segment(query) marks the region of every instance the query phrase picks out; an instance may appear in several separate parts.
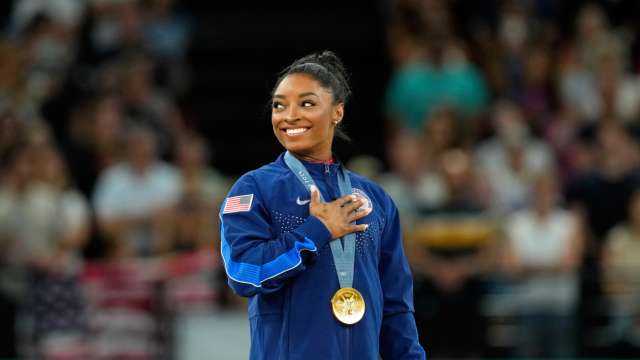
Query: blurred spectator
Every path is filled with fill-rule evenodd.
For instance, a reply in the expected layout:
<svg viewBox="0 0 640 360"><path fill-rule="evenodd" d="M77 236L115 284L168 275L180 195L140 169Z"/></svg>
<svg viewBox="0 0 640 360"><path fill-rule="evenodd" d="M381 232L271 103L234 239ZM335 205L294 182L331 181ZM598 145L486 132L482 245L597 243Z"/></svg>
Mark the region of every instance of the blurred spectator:
<svg viewBox="0 0 640 360"><path fill-rule="evenodd" d="M94 64L107 57L128 50L137 49L141 49L142 33L142 21L139 7L137 1L131 0L119 1L121 0L95 0L90 3L88 22L87 23L88 27L85 31L85 36L88 36L88 42L83 45L87 48L84 49L85 55L90 62Z"/></svg>
<svg viewBox="0 0 640 360"><path fill-rule="evenodd" d="M382 174L383 168L383 163L377 158L371 155L360 155L352 158L347 162L346 167L352 171L370 179L373 179L377 182L380 178Z"/></svg>
<svg viewBox="0 0 640 360"><path fill-rule="evenodd" d="M465 135L461 128L461 120L458 116L457 112L452 108L440 108L432 113L424 129L424 134L421 140L424 148L423 160L427 165L436 163L446 151L454 148L458 148L467 145L463 140Z"/></svg>
<svg viewBox="0 0 640 360"><path fill-rule="evenodd" d="M411 131L421 131L432 112L442 106L452 107L466 117L476 117L485 107L488 95L484 80L478 69L469 62L465 44L454 36L451 27L449 12L443 1L427 1L423 2L398 2L397 17L390 30L390 41L401 43L395 49L404 60L398 64L387 88L385 106L387 118L398 128ZM475 126L471 120L467 127Z"/></svg>
<svg viewBox="0 0 640 360"><path fill-rule="evenodd" d="M33 246L31 250L30 263L28 314L33 317L33 335L37 351L44 356L52 349L59 348L62 343L69 344L73 338L76 347L81 345L86 329L84 313L84 303L80 282L82 263L80 252L86 241L90 232L90 213L88 203L81 194L70 186L67 170L62 157L55 149L46 145L36 145L34 156L36 190L34 202L38 202L42 208L48 212L48 219L39 219L43 226L52 227L48 230L40 230L49 233L49 239L42 239L42 243ZM34 219L29 221L30 225L38 227L38 223Z"/></svg>
<svg viewBox="0 0 640 360"><path fill-rule="evenodd" d="M196 135L192 134L183 137L178 142L177 149L176 162L180 176L181 193L174 212L173 229L170 249L174 251L193 251L203 247L217 245L218 234L217 219L215 215L231 184L229 180L213 169L207 166L208 154L208 148L204 140Z"/></svg>
<svg viewBox="0 0 640 360"><path fill-rule="evenodd" d="M446 9L442 1L425 1L421 3L408 0L400 0L392 2L391 17L387 33L387 42L389 49L389 55L395 68L401 68L418 61L422 61L426 56L426 50L423 44L425 40L425 35L428 31L425 16L427 14L434 14L437 19L439 14L441 19L447 19L446 14Z"/></svg>
<svg viewBox="0 0 640 360"><path fill-rule="evenodd" d="M12 27L14 31L19 32L23 30L37 16L43 15L57 23L67 27L72 27L78 24L83 14L86 2L74 0L18 0L14 2L14 10L12 16Z"/></svg>
<svg viewBox="0 0 640 360"><path fill-rule="evenodd" d="M419 209L437 207L445 201L447 195L444 181L437 171L437 163L429 163L425 156L426 150L424 136L416 136L407 133L403 133L392 138L389 148L389 160L392 171L381 175L380 180L381 184L394 200L398 208L403 224L410 225L418 215Z"/></svg>
<svg viewBox="0 0 640 360"><path fill-rule="evenodd" d="M15 44L5 40L0 40L0 111L5 112L11 111L15 115L19 117L22 113L22 107L28 97L25 78L28 69L26 51Z"/></svg>
<svg viewBox="0 0 640 360"><path fill-rule="evenodd" d="M110 243L111 256L119 257L126 256L151 256L166 248L167 234L163 231L170 208L174 205L180 195L179 175L173 167L157 159L156 140L152 131L138 127L129 130L126 146L126 156L123 162L110 166L100 176L93 197L93 201L99 225Z"/></svg>
<svg viewBox="0 0 640 360"><path fill-rule="evenodd" d="M50 342L53 337L74 335L78 336L83 329L83 308L79 280L82 265L79 250L83 246L89 232L89 211L87 201L69 185L65 164L60 154L47 143L36 143L15 148L0 194L0 228L5 244L3 279L3 288L25 307L25 313L34 325L29 331L37 351L42 349L41 344Z"/></svg>
<svg viewBox="0 0 640 360"><path fill-rule="evenodd" d="M494 198L492 208L499 214L503 214L522 208L528 204L529 198L528 190L533 175L554 169L555 165L553 155L547 145L530 135L529 129L521 111L515 104L504 101L497 104L494 110L493 117L494 128L496 133L494 137L480 144L477 148L476 154L478 167L482 175L486 177Z"/></svg>
<svg viewBox="0 0 640 360"><path fill-rule="evenodd" d="M537 175L532 183L533 188L531 205L509 217L505 225L508 244L503 258L506 270L514 279L510 301L515 308L515 315L519 324L520 336L516 341L517 355L524 357L565 358L573 356L575 351L574 337L575 315L578 293L578 284L577 271L582 254L583 241L577 219L569 212L559 207L558 186L554 173L546 173Z"/></svg>
<svg viewBox="0 0 640 360"><path fill-rule="evenodd" d="M560 93L563 101L577 110L580 117L585 120L596 121L603 117L613 117L625 121L634 121L640 112L640 81L637 76L629 72L629 65L625 61L627 57L626 50L620 37L610 29L606 16L598 6L591 4L583 7L578 14L576 34L573 45L566 53L561 65L560 74Z"/></svg>
<svg viewBox="0 0 640 360"><path fill-rule="evenodd" d="M75 47L75 33L64 24L60 23L44 14L40 14L33 17L17 38L24 53L24 59L26 67L23 80L26 92L26 98L27 102L23 102L20 112L21 116L30 119L41 119L40 107L47 99L56 95L60 92L68 71L74 59Z"/></svg>
<svg viewBox="0 0 640 360"><path fill-rule="evenodd" d="M24 138L25 129L22 123L21 124L12 112L7 110L8 111L0 112L0 157L4 156L8 151ZM2 162L0 165L0 172L6 163Z"/></svg>
<svg viewBox="0 0 640 360"><path fill-rule="evenodd" d="M413 63L397 71L392 78L387 91L385 108L389 118L400 128L415 131L420 131L427 121L431 112L442 106L452 107L459 111L467 117L472 117L484 109L487 99L487 92L480 73L467 60L461 44L454 42L449 42L434 50L433 60ZM464 123L469 127L473 124Z"/></svg>
<svg viewBox="0 0 640 360"><path fill-rule="evenodd" d="M441 157L443 175L446 180L448 197L445 203L421 213L422 217L409 230L408 236L411 241L406 252L414 270L414 286L416 319L422 344L429 350L432 357L480 357L485 353L486 333L486 322L481 310L485 292L485 283L480 275L487 270L490 263L491 243L496 237L495 223L483 210L481 201L476 197L478 192L474 171L468 154L460 150L450 150Z"/></svg>
<svg viewBox="0 0 640 360"><path fill-rule="evenodd" d="M114 93L103 93L90 98L77 106L72 113L70 124L67 130L68 134L68 140L64 148L66 157L70 165L71 172L80 190L89 198L93 193L98 176L105 169L113 165L121 160L125 125L120 100Z"/></svg>
<svg viewBox="0 0 640 360"><path fill-rule="evenodd" d="M570 203L578 207L585 219L591 233L591 238L599 244L604 240L607 232L616 224L627 219L627 210L631 195L640 182L639 174L640 156L638 145L631 137L627 129L618 123L606 123L599 127L596 132L595 142L592 150L595 155L595 165L592 171L582 174L569 186L567 195ZM594 254L599 253L599 246L590 248Z"/></svg>
<svg viewBox="0 0 640 360"><path fill-rule="evenodd" d="M231 184L229 179L215 169L207 165L210 159L210 150L205 140L201 137L194 133L189 133L179 139L176 152L176 164L179 168L181 176L182 193L185 195L195 195L201 198L211 206L217 208L221 203L226 195Z"/></svg>
<svg viewBox="0 0 640 360"><path fill-rule="evenodd" d="M23 233L30 227L24 226L27 220L23 220L23 213L26 213L26 207L23 211L22 200L23 194L30 191L33 168L31 164L28 146L23 142L9 147L3 154L3 169L0 188L0 239L2 243L2 257L0 275L0 297L2 314L0 328L3 340L0 349L3 357L16 357L18 340L16 332L16 320L18 309L25 299L27 286L26 273L26 252L22 237Z"/></svg>
<svg viewBox="0 0 640 360"><path fill-rule="evenodd" d="M607 330L603 335L607 343L633 347L636 351L640 350L640 223L640 192L636 191L632 196L628 211L628 221L613 228L608 234L603 253L603 279L604 291L611 305L609 316L611 320Z"/></svg>
<svg viewBox="0 0 640 360"><path fill-rule="evenodd" d="M123 59L116 89L119 90L127 125L144 126L154 131L157 143L159 154L164 156L170 153L176 137L184 131L184 125L180 114L171 99L160 93L153 83L152 74L154 64L151 58L140 54L131 54Z"/></svg>
<svg viewBox="0 0 640 360"><path fill-rule="evenodd" d="M161 76L160 82L169 91L175 94L180 94L184 92L188 82L188 70L185 63L185 59L189 41L191 24L186 17L174 11L176 0L144 0L140 2L144 10L143 14L145 25L143 32L144 45L150 54L157 62L157 74Z"/></svg>
<svg viewBox="0 0 640 360"><path fill-rule="evenodd" d="M595 158L591 146L590 132L593 132L593 127L588 125L584 125L576 113L575 109L569 106L564 106L555 113L553 121L548 125L544 131L544 138L554 150L558 165L558 175L561 179L563 187L572 182L577 176L592 171L595 164Z"/></svg>
<svg viewBox="0 0 640 360"><path fill-rule="evenodd" d="M523 82L522 87L516 90L514 98L522 109L532 129L539 132L545 128L552 120L553 111L555 106L554 101L555 97L553 84L551 78L551 67L552 59L549 48L541 46L531 48L527 53L524 67Z"/></svg>
<svg viewBox="0 0 640 360"><path fill-rule="evenodd" d="M617 123L610 122L602 125L596 131L595 144L590 150L594 152L595 162L594 169L577 177L567 188L567 201L578 213L586 226L586 247L581 269L581 277L579 317L579 335L583 351L589 353L589 347L599 342L597 329L602 326L607 312L602 296L601 261L601 252L607 234L616 224L626 221L631 195L640 184L638 154L638 144L634 142L624 127Z"/></svg>
<svg viewBox="0 0 640 360"><path fill-rule="evenodd" d="M517 98L524 87L527 58L528 46L533 40L533 20L530 16L531 9L528 3L518 1L504 1L500 9L500 13L498 19L496 39L498 46L494 48L496 53L492 54L486 54L492 62L498 62L493 66L498 66L497 74L493 75L494 87L497 94L511 98Z"/></svg>

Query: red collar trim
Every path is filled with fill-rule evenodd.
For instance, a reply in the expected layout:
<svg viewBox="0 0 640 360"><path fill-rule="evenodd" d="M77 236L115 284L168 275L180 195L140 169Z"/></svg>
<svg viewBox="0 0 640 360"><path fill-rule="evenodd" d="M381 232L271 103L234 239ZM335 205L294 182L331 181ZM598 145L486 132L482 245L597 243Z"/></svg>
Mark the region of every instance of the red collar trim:
<svg viewBox="0 0 640 360"><path fill-rule="evenodd" d="M328 160L307 160L308 163L315 164L319 164L330 165L335 163L335 160L332 158Z"/></svg>

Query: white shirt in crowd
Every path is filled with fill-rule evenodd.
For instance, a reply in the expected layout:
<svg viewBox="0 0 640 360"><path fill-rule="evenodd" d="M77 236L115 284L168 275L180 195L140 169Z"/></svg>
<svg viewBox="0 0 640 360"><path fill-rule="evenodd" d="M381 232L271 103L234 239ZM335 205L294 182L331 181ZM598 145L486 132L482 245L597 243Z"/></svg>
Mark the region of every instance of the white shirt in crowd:
<svg viewBox="0 0 640 360"><path fill-rule="evenodd" d="M175 168L162 162L155 162L144 174L136 174L127 163L118 164L106 170L100 178L97 184L93 199L94 207L98 218L106 220L122 217L128 217L135 218L151 216L157 211L170 206L176 202L180 194L180 185L179 174ZM151 241L149 227L139 226L132 229L126 236L137 251L146 252Z"/></svg>
<svg viewBox="0 0 640 360"><path fill-rule="evenodd" d="M517 212L508 220L506 229L513 253L524 267L549 267L559 263L572 248L571 243L576 220L572 214L562 209L554 209L543 219L538 218L533 211L528 210ZM513 298L521 307L521 312L532 311L548 311L558 313L565 313L572 310L576 304L578 286L576 273L540 273L528 277L514 286L515 293Z"/></svg>

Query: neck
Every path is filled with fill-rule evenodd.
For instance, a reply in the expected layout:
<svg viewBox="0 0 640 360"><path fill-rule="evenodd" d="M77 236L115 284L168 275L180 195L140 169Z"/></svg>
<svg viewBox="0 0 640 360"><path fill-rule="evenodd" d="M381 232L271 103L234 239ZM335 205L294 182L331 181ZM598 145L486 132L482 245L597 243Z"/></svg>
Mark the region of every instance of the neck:
<svg viewBox="0 0 640 360"><path fill-rule="evenodd" d="M316 163L329 163L333 162L333 158L331 153L330 151L326 153L320 154L302 154L290 151L295 157L299 159L307 162Z"/></svg>

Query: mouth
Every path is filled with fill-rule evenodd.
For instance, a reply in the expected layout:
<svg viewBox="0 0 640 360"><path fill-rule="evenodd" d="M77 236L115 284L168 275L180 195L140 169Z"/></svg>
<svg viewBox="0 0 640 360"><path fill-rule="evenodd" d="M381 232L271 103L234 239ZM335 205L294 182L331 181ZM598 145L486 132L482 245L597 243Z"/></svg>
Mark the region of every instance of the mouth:
<svg viewBox="0 0 640 360"><path fill-rule="evenodd" d="M303 134L309 130L310 129L305 127L301 127L299 128L293 128L281 129L282 131L286 133L286 135L291 136L293 137L298 136Z"/></svg>

